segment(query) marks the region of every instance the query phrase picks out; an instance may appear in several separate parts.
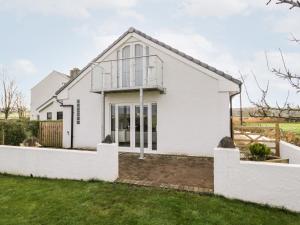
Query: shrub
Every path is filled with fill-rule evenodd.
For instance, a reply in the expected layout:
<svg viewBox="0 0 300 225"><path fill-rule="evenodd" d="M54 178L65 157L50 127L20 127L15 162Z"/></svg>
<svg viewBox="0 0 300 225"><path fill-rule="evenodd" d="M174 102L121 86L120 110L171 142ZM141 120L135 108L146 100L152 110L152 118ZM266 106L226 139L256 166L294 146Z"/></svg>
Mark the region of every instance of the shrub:
<svg viewBox="0 0 300 225"><path fill-rule="evenodd" d="M30 137L38 137L39 127L39 123L40 125L39 121L30 120L29 122L28 120L27 128L26 128L29 134L27 135Z"/></svg>
<svg viewBox="0 0 300 225"><path fill-rule="evenodd" d="M3 137L4 139L4 144L7 145L14 145L19 146L23 141L26 137L26 133L25 129L24 122L23 122L19 120L9 120L5 121L1 121L0 127L1 131L1 136L2 142L3 144Z"/></svg>
<svg viewBox="0 0 300 225"><path fill-rule="evenodd" d="M252 158L255 160L261 161L266 159L267 156L271 154L271 149L264 144L258 143L252 143L249 148Z"/></svg>

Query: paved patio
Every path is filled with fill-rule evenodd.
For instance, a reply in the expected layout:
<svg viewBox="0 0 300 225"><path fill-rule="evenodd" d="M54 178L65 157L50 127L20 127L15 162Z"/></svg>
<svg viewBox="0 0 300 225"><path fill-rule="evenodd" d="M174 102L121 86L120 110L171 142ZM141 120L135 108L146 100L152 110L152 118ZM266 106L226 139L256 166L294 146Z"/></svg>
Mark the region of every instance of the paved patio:
<svg viewBox="0 0 300 225"><path fill-rule="evenodd" d="M119 182L129 183L148 186L156 186L175 189L199 192L213 192L213 158L200 157L182 156L168 155L146 154L144 160L139 160L139 154L131 153L120 153L119 158Z"/></svg>

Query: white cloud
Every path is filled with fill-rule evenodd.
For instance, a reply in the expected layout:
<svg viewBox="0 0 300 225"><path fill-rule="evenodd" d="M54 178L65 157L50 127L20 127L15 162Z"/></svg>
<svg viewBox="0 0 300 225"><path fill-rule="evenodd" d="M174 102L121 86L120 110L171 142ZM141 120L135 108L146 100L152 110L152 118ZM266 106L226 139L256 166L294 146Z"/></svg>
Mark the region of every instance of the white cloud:
<svg viewBox="0 0 300 225"><path fill-rule="evenodd" d="M15 76L33 75L37 73L37 69L33 63L29 60L25 59L19 59L15 61L14 61L10 67L9 71L10 69L11 71L9 72Z"/></svg>
<svg viewBox="0 0 300 225"><path fill-rule="evenodd" d="M183 0L182 5L181 3L181 8L183 12L191 16L207 17L211 16L220 17L224 17L239 14L249 13L252 10L258 8L266 8L265 3L261 0L220 0L216 1L198 0Z"/></svg>
<svg viewBox="0 0 300 225"><path fill-rule="evenodd" d="M167 30L161 30L156 33L155 37L164 42L181 51L210 65L229 73L233 74L237 74L238 69L232 55L224 48L212 42L205 37L197 33L193 32L189 32L185 33Z"/></svg>
<svg viewBox="0 0 300 225"><path fill-rule="evenodd" d="M126 9L134 7L137 3L138 0L108 0L110 1L104 0L62 0L58 1L48 0L0 0L0 10L13 10L18 12L22 14L29 13L35 13L49 15L60 15L74 17L89 17L91 12L91 11L99 9L107 9L105 8L114 9Z"/></svg>
<svg viewBox="0 0 300 225"><path fill-rule="evenodd" d="M273 27L274 31L285 33L293 33L295 36L300 37L300 23L299 25L300 17L299 10L297 11L289 11L283 16L277 17L275 21L272 23L274 24Z"/></svg>

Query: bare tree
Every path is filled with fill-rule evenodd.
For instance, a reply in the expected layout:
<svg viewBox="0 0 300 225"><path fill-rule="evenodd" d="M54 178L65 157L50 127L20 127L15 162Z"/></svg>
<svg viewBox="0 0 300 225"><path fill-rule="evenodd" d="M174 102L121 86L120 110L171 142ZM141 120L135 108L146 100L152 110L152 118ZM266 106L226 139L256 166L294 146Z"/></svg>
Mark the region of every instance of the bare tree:
<svg viewBox="0 0 300 225"><path fill-rule="evenodd" d="M252 72L254 78L258 88L261 93L260 99L257 102L250 98L245 81L244 76L240 74L244 84L246 93L250 103L254 105L256 109L254 112L250 113L250 116L255 117L259 117L282 118L292 120L300 120L300 106L294 105L289 102L289 91L287 95L284 103L280 105L277 101L274 105L267 100L267 96L269 91L269 81L264 89L259 83L254 73ZM280 57L281 55L282 66L271 67L268 59L268 55L266 53L266 59L268 70L272 73L277 77L284 80L288 81L291 86L295 89L296 93L300 93L300 76L295 73L290 71L287 65L284 55L279 48ZM276 4L289 4L291 9L296 8L294 7L300 8L300 2L291 0L269 0L267 3L268 6L271 2L276 2ZM291 41L300 44L300 40L296 38L292 33Z"/></svg>
<svg viewBox="0 0 300 225"><path fill-rule="evenodd" d="M276 2L276 4L286 4L290 6L290 9L292 9L296 7L300 8L300 2L297 0L269 0L267 3L268 6L271 2Z"/></svg>
<svg viewBox="0 0 300 225"><path fill-rule="evenodd" d="M24 118L26 117L26 113L27 109L22 92L21 93L20 91L16 93L15 106L16 110L18 114L19 118Z"/></svg>
<svg viewBox="0 0 300 225"><path fill-rule="evenodd" d="M262 87L257 80L256 75L252 74L254 78L258 88L261 93L261 97L258 101L254 101L250 96L247 87L244 77L245 76L241 74L241 78L244 84L246 94L248 98L250 103L255 106L255 110L253 112L249 112L250 117L265 117L279 119L297 120L298 122L300 119L300 108L299 106L295 106L288 102L289 96L289 92L287 95L285 100L283 104L279 104L277 101L275 104L270 103L267 98L269 91L269 82L267 82L266 86Z"/></svg>
<svg viewBox="0 0 300 225"><path fill-rule="evenodd" d="M2 83L1 102L1 112L4 113L5 119L8 119L9 114L12 112L15 106L16 100L17 90L17 86L15 81L8 78L4 69L2 69Z"/></svg>

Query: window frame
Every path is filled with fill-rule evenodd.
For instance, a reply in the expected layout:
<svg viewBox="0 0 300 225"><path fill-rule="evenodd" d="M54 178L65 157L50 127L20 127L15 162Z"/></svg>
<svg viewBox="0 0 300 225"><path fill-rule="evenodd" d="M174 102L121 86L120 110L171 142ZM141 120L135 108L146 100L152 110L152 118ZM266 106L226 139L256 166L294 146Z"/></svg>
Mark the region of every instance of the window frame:
<svg viewBox="0 0 300 225"><path fill-rule="evenodd" d="M52 112L47 112L46 116L47 120L52 120L53 116L52 118Z"/></svg>

